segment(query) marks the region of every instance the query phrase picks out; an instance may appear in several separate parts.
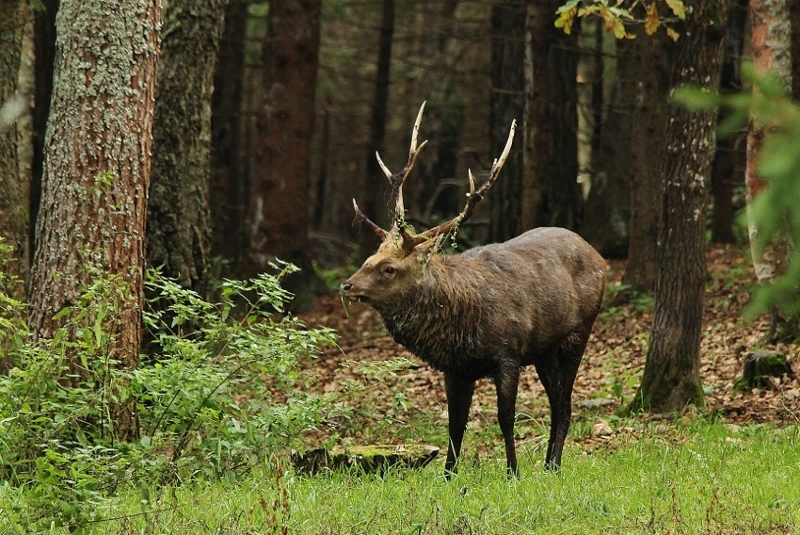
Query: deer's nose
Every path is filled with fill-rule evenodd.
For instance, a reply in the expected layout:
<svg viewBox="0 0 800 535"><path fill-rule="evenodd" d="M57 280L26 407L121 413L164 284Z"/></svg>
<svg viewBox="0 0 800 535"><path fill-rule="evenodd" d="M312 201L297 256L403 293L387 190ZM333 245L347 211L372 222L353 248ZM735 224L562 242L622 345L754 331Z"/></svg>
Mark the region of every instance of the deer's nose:
<svg viewBox="0 0 800 535"><path fill-rule="evenodd" d="M340 292L347 292L351 290L353 286L350 282L343 282L340 286Z"/></svg>

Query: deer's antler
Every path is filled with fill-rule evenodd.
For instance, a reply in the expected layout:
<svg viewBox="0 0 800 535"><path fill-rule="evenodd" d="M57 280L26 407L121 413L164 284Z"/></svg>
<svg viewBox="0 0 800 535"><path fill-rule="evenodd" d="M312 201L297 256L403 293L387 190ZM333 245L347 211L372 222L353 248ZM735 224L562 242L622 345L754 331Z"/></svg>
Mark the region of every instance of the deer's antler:
<svg viewBox="0 0 800 535"><path fill-rule="evenodd" d="M510 131L504 148L500 157L494 160L488 176L486 180L476 192L475 187L475 181L471 171L468 171L470 190L467 195L468 199L466 204L461 213L452 219L428 230L418 234L413 237L416 242L415 246L426 241L449 232L472 215L475 205L480 202L498 178L500 172L503 167L508 156L512 145L516 127L516 121L514 120L511 125Z"/></svg>
<svg viewBox="0 0 800 535"><path fill-rule="evenodd" d="M394 239L399 235L402 240L401 246L405 251L409 252L415 247L430 240L448 233L472 215L475 206L485 195L497 179L502 168L510 152L516 127L516 121L512 121L508 138L500 157L495 159L485 182L476 191L474 177L470 170L468 173L470 188L466 205L460 214L451 220L418 234L413 233L405 222L405 211L403 197L403 186L410 173L414 168L422 150L427 145L427 140L418 145L418 136L425 105L424 101L418 113L413 129L407 164L401 172L393 174L384 163L376 151L376 157L378 164L390 183L395 199L394 220L391 230L387 232L374 223L361 212L355 200L353 200L357 220L366 222L383 241Z"/></svg>

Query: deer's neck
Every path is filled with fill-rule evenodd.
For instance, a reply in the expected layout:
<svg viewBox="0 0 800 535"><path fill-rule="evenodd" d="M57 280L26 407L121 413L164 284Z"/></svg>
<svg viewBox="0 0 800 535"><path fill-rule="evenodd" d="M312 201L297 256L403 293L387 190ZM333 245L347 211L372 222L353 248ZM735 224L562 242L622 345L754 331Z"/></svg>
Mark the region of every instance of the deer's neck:
<svg viewBox="0 0 800 535"><path fill-rule="evenodd" d="M419 282L398 302L379 310L387 329L398 343L435 368L445 371L458 364L453 361L473 354L480 334L481 304L476 281L468 279L458 268L458 257L432 258Z"/></svg>

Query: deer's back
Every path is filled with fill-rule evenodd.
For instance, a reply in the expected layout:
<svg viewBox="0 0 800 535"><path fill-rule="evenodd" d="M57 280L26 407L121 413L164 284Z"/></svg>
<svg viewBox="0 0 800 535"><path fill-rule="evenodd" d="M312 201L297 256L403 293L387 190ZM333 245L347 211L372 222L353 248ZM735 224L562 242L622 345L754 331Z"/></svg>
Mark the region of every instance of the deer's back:
<svg viewBox="0 0 800 535"><path fill-rule="evenodd" d="M561 228L536 228L503 243L476 248L462 254L460 260L466 270L476 274L476 289L481 299L482 335L486 346L496 351L505 349L520 356L521 364L526 364L558 343L570 333L579 330L589 330L599 310L605 285L605 261L593 248L575 233Z"/></svg>

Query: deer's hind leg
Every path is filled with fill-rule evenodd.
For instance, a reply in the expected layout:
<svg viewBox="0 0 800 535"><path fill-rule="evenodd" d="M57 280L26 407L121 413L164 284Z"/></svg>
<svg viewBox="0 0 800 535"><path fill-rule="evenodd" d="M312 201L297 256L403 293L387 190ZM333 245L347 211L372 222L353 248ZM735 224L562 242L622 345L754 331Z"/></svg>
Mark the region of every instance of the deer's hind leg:
<svg viewBox="0 0 800 535"><path fill-rule="evenodd" d="M547 469L556 471L560 468L564 443L570 426L571 412L571 399L574 382L585 348L588 338L588 333L571 332L548 354L534 362L538 374L547 394L551 410L551 424L545 463Z"/></svg>

